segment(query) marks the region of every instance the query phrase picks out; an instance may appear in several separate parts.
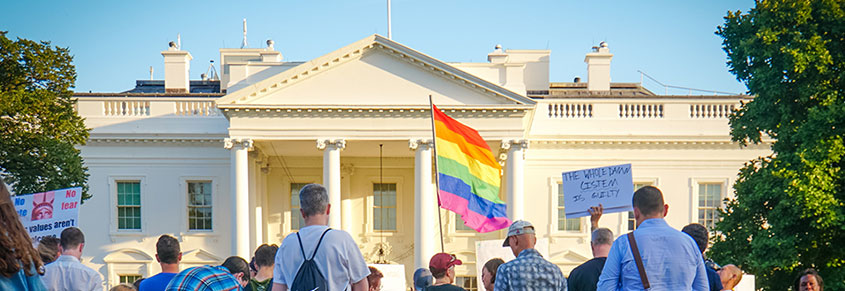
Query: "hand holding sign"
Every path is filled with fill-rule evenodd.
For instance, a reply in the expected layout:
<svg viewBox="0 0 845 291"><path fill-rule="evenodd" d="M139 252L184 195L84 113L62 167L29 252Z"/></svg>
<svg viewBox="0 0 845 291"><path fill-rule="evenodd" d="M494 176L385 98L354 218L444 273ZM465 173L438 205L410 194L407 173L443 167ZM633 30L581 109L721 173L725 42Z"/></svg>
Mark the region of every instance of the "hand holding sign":
<svg viewBox="0 0 845 291"><path fill-rule="evenodd" d="M633 182L631 168L631 164L618 165L573 171L562 173L563 181L563 189L566 217L571 218L591 215L590 208L600 204L603 205L601 212L613 213L632 210L631 203L633 192Z"/></svg>

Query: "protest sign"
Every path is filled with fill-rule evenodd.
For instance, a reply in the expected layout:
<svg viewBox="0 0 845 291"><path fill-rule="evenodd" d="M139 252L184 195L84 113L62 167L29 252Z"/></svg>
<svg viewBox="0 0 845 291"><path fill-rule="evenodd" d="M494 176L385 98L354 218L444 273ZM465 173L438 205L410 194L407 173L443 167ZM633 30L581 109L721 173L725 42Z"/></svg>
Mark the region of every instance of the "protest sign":
<svg viewBox="0 0 845 291"><path fill-rule="evenodd" d="M631 168L631 164L624 164L611 166L566 172L562 173L562 183L565 207L565 214L567 218L589 216L588 209L593 206L603 205L604 213L620 212L632 210L631 202L633 193L633 182Z"/></svg>
<svg viewBox="0 0 845 291"><path fill-rule="evenodd" d="M78 225L78 211L81 201L82 191L81 187L71 188L32 194L18 195L12 197L17 212L25 230L28 232L34 244L38 242L42 237L49 236L59 237L61 232L66 228Z"/></svg>

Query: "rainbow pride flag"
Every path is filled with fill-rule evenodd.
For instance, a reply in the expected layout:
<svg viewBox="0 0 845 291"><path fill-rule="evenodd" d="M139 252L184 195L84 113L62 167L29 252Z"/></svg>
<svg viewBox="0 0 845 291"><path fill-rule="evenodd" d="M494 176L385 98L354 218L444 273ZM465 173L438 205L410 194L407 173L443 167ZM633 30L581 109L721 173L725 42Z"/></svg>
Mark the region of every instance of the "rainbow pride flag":
<svg viewBox="0 0 845 291"><path fill-rule="evenodd" d="M490 148L477 131L451 118L432 105L433 111L437 167L439 182L439 199L441 207L452 211L460 215L467 226L479 232L489 232L508 227L511 223L506 214L506 203L499 198L499 193L501 182L501 167L494 157Z"/></svg>

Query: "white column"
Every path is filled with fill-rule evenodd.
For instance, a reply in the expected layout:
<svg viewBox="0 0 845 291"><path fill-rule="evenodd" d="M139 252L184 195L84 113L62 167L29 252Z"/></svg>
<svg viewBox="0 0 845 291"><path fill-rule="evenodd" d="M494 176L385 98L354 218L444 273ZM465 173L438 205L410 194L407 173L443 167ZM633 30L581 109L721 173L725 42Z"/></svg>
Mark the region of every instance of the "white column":
<svg viewBox="0 0 845 291"><path fill-rule="evenodd" d="M337 229L341 229L342 226L341 221L342 214L341 195L340 151L344 150L346 143L344 139L324 139L322 140L317 140L317 148L324 151L323 168L323 182L328 192L329 202L332 205L329 220L329 227Z"/></svg>
<svg viewBox="0 0 845 291"><path fill-rule="evenodd" d="M512 220L516 220L525 219L524 212L524 168L525 150L528 146L527 140L506 140L502 142L502 149L507 150L507 159L505 172L506 192L508 217Z"/></svg>
<svg viewBox="0 0 845 291"><path fill-rule="evenodd" d="M435 248L437 233L437 217L438 211L436 203L435 189L432 185L432 143L430 139L415 139L409 141L409 146L411 150L415 150L415 168L414 173L415 181L414 202L415 200L414 233L415 240L414 249L414 268L427 268L430 259L435 253Z"/></svg>
<svg viewBox="0 0 845 291"><path fill-rule="evenodd" d="M232 201L231 205L232 213L232 240L231 244L232 250L232 254L246 258L250 257L249 205L249 173L248 153L253 147L253 141L250 139L240 139L228 138L224 140L224 147L231 150L231 180L230 178Z"/></svg>

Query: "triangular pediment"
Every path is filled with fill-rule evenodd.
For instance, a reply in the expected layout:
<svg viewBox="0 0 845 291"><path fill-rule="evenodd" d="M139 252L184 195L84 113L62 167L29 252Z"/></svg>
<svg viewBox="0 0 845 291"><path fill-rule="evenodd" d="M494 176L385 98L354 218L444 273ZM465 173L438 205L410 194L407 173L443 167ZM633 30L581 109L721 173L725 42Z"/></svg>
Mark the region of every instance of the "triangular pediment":
<svg viewBox="0 0 845 291"><path fill-rule="evenodd" d="M411 106L428 105L428 96L432 95L436 104L443 106L464 106L475 107L498 106L532 106L534 101L520 94L516 93L378 35L373 35L338 50L232 92L216 101L221 108L291 106L307 105L312 106Z"/></svg>
<svg viewBox="0 0 845 291"><path fill-rule="evenodd" d="M132 248L124 248L112 252L105 256L103 260L107 263L136 262L148 262L154 260L152 256L141 250Z"/></svg>
<svg viewBox="0 0 845 291"><path fill-rule="evenodd" d="M190 251L182 253L182 262L194 264L214 264L223 261L220 257L214 255L207 251L203 249L195 249Z"/></svg>

